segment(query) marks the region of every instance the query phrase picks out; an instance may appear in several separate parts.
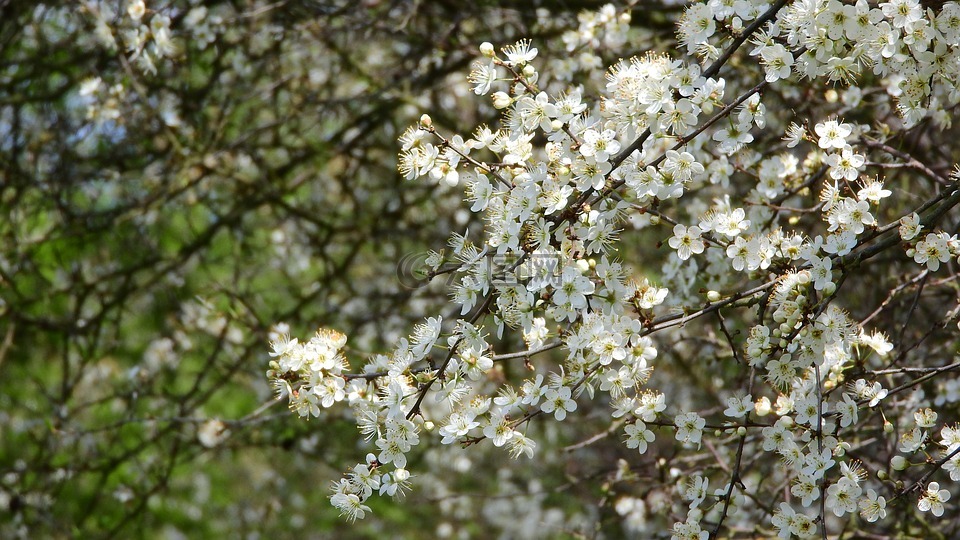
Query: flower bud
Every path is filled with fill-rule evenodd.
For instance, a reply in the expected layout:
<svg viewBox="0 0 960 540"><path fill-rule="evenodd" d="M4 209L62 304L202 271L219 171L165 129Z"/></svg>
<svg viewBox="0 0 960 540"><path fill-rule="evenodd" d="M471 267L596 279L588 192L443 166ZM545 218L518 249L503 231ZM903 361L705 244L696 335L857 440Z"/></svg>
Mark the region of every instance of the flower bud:
<svg viewBox="0 0 960 540"><path fill-rule="evenodd" d="M824 286L823 291L824 295L828 296L833 295L836 290L836 284L832 282L829 282Z"/></svg>
<svg viewBox="0 0 960 540"><path fill-rule="evenodd" d="M888 421L884 421L883 429L884 433L889 434L893 433L894 429L894 427L892 423Z"/></svg>
<svg viewBox="0 0 960 540"><path fill-rule="evenodd" d="M721 297L720 293L714 290L711 290L707 292L707 297L708 301L713 302L718 302L721 298Z"/></svg>
<svg viewBox="0 0 960 540"><path fill-rule="evenodd" d="M425 127L428 127L426 128L432 127L432 118L427 114L425 113L421 115L420 120L420 124Z"/></svg>
<svg viewBox="0 0 960 540"><path fill-rule="evenodd" d="M483 56L491 58L495 56L495 51L493 45L489 42L484 42L480 45L479 50Z"/></svg>
<svg viewBox="0 0 960 540"><path fill-rule="evenodd" d="M513 100L509 95L502 91L498 91L492 95L493 103L494 107L498 109L503 109L511 105Z"/></svg>
<svg viewBox="0 0 960 540"><path fill-rule="evenodd" d="M771 403L768 397L763 396L757 400L754 405L754 410L758 416L765 416L771 412Z"/></svg>
<svg viewBox="0 0 960 540"><path fill-rule="evenodd" d="M525 78L529 79L536 75L536 69L532 66L528 64L523 67L522 72Z"/></svg>
<svg viewBox="0 0 960 540"><path fill-rule="evenodd" d="M746 427L742 426L740 426L737 431L738 436L743 437L745 436L747 432Z"/></svg>
<svg viewBox="0 0 960 540"><path fill-rule="evenodd" d="M893 457L891 461L891 465L894 470L900 471L905 470L909 466L909 462L902 456L898 455Z"/></svg>

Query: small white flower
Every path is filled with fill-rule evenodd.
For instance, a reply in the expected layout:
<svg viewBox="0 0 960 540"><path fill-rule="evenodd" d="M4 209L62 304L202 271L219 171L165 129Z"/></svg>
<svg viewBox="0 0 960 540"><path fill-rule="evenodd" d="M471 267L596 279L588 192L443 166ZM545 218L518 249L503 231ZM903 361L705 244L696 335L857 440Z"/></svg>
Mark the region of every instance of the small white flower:
<svg viewBox="0 0 960 540"><path fill-rule="evenodd" d="M648 430L643 422L639 420L626 426L624 430L627 436L626 441L626 446L631 449L636 448L641 455L646 452L649 443L654 441L655 437L652 431Z"/></svg>
<svg viewBox="0 0 960 540"><path fill-rule="evenodd" d="M571 397L572 392L570 388L566 386L560 386L559 389L552 387L548 388L543 396L544 402L540 407L541 411L548 414L553 412L556 420L561 421L565 419L567 412L571 412L577 410L577 403Z"/></svg>
<svg viewBox="0 0 960 540"><path fill-rule="evenodd" d="M692 254L698 254L703 252L705 248L705 244L701 238L701 232L700 228L696 226L686 227L681 224L676 224L673 230L674 236L667 241L670 247L676 250L678 257L682 260L688 260Z"/></svg>
<svg viewBox="0 0 960 540"><path fill-rule="evenodd" d="M515 434L514 430L510 427L508 419L503 414L496 412L491 415L490 422L483 430L484 436L491 440L495 447L500 447L507 443Z"/></svg>
<svg viewBox="0 0 960 540"><path fill-rule="evenodd" d="M704 419L694 412L678 414L675 418L676 432L676 440L682 443L700 445L702 434L702 430L706 423Z"/></svg>
<svg viewBox="0 0 960 540"><path fill-rule="evenodd" d="M944 509L943 503L950 499L951 495L949 491L945 489L940 489L939 482L930 482L927 488L921 496L918 503L918 510L925 512L930 511L934 516L939 517L943 515Z"/></svg>
<svg viewBox="0 0 960 540"><path fill-rule="evenodd" d="M860 515L869 522L875 522L886 517L886 501L884 497L878 495L874 489L867 489L867 497L859 500Z"/></svg>
<svg viewBox="0 0 960 540"><path fill-rule="evenodd" d="M505 47L503 51L507 58L506 64L513 66L521 66L533 60L538 55L538 49L530 47L531 41L526 39L517 42L516 44Z"/></svg>
<svg viewBox="0 0 960 540"><path fill-rule="evenodd" d="M921 264L925 263L928 269L933 272L937 271L942 263L949 261L951 256L950 243L954 238L942 232L927 234L924 240L918 242L913 253L913 257L916 263Z"/></svg>
<svg viewBox="0 0 960 540"><path fill-rule="evenodd" d="M903 241L907 241L911 240L917 236L922 228L918 214L915 212L898 220L900 224L899 230L900 236Z"/></svg>
<svg viewBox="0 0 960 540"><path fill-rule="evenodd" d="M903 433L900 438L899 451L902 453L909 454L914 452L920 448L924 443L926 441L927 433L919 428L914 428L913 430Z"/></svg>
<svg viewBox="0 0 960 540"><path fill-rule="evenodd" d="M936 412L929 408L921 408L913 414L918 427L923 428L932 428L936 423L938 415Z"/></svg>
<svg viewBox="0 0 960 540"><path fill-rule="evenodd" d="M353 493L335 493L331 498L331 504L340 511L340 515L345 517L352 522L358 519L364 519L365 513L371 511L370 507L363 505L359 496Z"/></svg>
<svg viewBox="0 0 960 540"><path fill-rule="evenodd" d="M863 188L857 193L857 198L862 201L866 200L877 204L882 199L890 196L892 192L890 190L884 189L883 185L884 184L877 179L865 181Z"/></svg>
<svg viewBox="0 0 960 540"><path fill-rule="evenodd" d="M815 127L815 131L819 138L818 143L819 147L826 150L831 148L842 149L847 145L846 139L852 132L852 128L849 124L843 123L841 124L834 120L830 120L822 123L818 123Z"/></svg>
<svg viewBox="0 0 960 540"><path fill-rule="evenodd" d="M133 0L128 6L127 11L128 15L135 21L139 21L146 13L146 8L144 0Z"/></svg>
<svg viewBox="0 0 960 540"><path fill-rule="evenodd" d="M743 418L753 407L752 396L750 395L740 397L734 396L727 398L726 403L727 407L724 411L724 415L735 418Z"/></svg>
<svg viewBox="0 0 960 540"><path fill-rule="evenodd" d="M519 432L514 432L514 435L507 443L511 456L515 459L519 458L520 455L524 455L531 459L533 458L536 447L536 443L533 439L526 436Z"/></svg>

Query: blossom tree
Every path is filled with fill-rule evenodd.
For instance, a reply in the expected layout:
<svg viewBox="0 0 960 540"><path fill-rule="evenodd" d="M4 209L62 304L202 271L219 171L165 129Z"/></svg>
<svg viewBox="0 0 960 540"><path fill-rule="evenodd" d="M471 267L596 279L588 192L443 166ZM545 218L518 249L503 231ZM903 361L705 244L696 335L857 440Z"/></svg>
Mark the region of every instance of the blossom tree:
<svg viewBox="0 0 960 540"><path fill-rule="evenodd" d="M810 0L586 3L534 2L517 9L506 3L90 0L76 6L3 4L0 116L3 155L0 344L0 536L124 536L137 526L147 534L400 536L713 538L952 537L960 533L953 491L960 474L958 319L960 153L952 120L960 99L960 5L955 2Z"/></svg>
<svg viewBox="0 0 960 540"><path fill-rule="evenodd" d="M557 452L552 433L583 438L564 450L601 459L596 446L621 439L628 452L595 473L604 487L596 520L610 507L628 531L669 531L674 539L728 537L743 533L805 538L850 533L956 534L958 521L949 514L948 475L960 480L953 373L956 369L958 218L960 171L949 131L960 96L960 6L951 2L929 7L916 2L710 1L686 6L676 20L678 37L638 47L630 34L631 6L605 6L564 36L566 52L553 51L525 39L499 47L484 42L468 79L476 95L489 97L502 116L465 134L444 129L427 112L399 138L398 170L406 179L458 188L481 223L453 235L425 261L427 280L444 281L455 309L428 318L389 351L364 358L343 351L349 337L326 329L302 343L277 326L268 376L299 416L320 416L338 401L348 407L371 451L334 484L330 501L348 521L366 517L371 499L417 483L416 457L432 445L490 446L520 460ZM580 59L577 77L569 57L601 40L640 50L606 67ZM598 431L587 436L574 426L584 419Z"/></svg>

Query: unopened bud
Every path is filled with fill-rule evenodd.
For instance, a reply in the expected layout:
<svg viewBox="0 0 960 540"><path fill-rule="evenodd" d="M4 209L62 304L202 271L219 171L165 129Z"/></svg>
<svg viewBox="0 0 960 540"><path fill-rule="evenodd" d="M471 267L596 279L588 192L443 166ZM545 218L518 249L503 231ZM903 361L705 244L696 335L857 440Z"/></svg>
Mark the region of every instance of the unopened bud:
<svg viewBox="0 0 960 540"><path fill-rule="evenodd" d="M659 216L654 215L650 215L650 224L653 225L659 225L661 221Z"/></svg>
<svg viewBox="0 0 960 540"><path fill-rule="evenodd" d="M742 426L740 426L737 431L738 436L743 437L745 436L747 432L746 427Z"/></svg>
<svg viewBox="0 0 960 540"><path fill-rule="evenodd" d="M493 103L494 107L498 109L503 109L511 105L512 101L509 95L502 91L498 91L492 95Z"/></svg>
<svg viewBox="0 0 960 540"><path fill-rule="evenodd" d="M898 455L893 457L891 461L891 465L894 470L900 471L905 470L909 466L909 462L902 456Z"/></svg>
<svg viewBox="0 0 960 540"><path fill-rule="evenodd" d="M754 410L758 416L765 416L771 412L771 403L768 397L764 396L756 401L754 405Z"/></svg>
<svg viewBox="0 0 960 540"><path fill-rule="evenodd" d="M721 297L720 293L714 290L711 290L707 292L707 297L708 301L713 302L718 302L721 298Z"/></svg>
<svg viewBox="0 0 960 540"><path fill-rule="evenodd" d="M479 48L480 52L483 56L491 58L495 56L495 51L493 45L489 42L483 42Z"/></svg>
<svg viewBox="0 0 960 540"><path fill-rule="evenodd" d="M427 114L422 114L420 118L420 124L425 127L430 128L428 127L432 127L432 118Z"/></svg>
<svg viewBox="0 0 960 540"><path fill-rule="evenodd" d="M532 66L528 64L523 67L522 74L528 79L533 77L536 73L536 69Z"/></svg>
<svg viewBox="0 0 960 540"><path fill-rule="evenodd" d="M836 290L836 284L832 282L829 282L824 286L823 291L824 295L828 296L833 295Z"/></svg>
<svg viewBox="0 0 960 540"><path fill-rule="evenodd" d="M884 433L888 434L893 433L894 429L894 427L892 423L888 421L884 421L883 429Z"/></svg>

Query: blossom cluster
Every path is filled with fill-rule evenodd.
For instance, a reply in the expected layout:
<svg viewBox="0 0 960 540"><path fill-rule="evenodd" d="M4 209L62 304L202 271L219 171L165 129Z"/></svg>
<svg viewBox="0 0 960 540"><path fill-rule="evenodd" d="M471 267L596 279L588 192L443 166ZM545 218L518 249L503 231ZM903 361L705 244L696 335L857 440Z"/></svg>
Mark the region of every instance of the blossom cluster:
<svg viewBox="0 0 960 540"><path fill-rule="evenodd" d="M914 262L934 272L960 254L957 236L935 230L936 221L957 199L957 176L942 179L941 207L920 206L882 226L893 192L880 175L868 174L868 155L887 141L883 129L828 114L799 126L771 112L760 89L781 83L788 94L801 79L846 85L872 73L894 101L905 130L926 118L942 128L950 124L948 109L960 102L960 16L956 2L924 11L916 0L844 3L837 1L711 1L689 5L679 22L679 40L697 59L685 60L654 52L617 62L607 70L605 86L595 100L535 67L541 52L525 39L498 51L485 42L469 79L475 95L488 95L502 116L499 127L479 126L470 136L445 135L428 114L402 134L398 170L403 177L463 189L465 201L484 223L482 234L458 233L429 261L432 275L453 274L452 297L460 316L447 324L445 347L439 345L443 320L431 317L389 355L376 355L360 373L347 373L336 352L344 344L323 334L303 346L285 336L273 343L280 364L273 375L285 389L291 371L304 386L286 393L328 406L346 396L361 429L381 451L334 486L333 504L352 519L365 515L364 499L379 487L371 469L392 463L401 472L423 433L436 429L441 444L475 445L485 441L515 457L533 456L538 445L527 430L542 415L563 423L587 401L610 404L610 418L622 426L626 447L643 455L659 441L653 428L671 429L683 450L698 451L710 435L739 446L732 478L710 494L706 474L680 478L678 491L689 504L685 518L673 523L673 539L707 537L706 523L718 524L745 507L754 484L746 485L740 472L743 450L768 453L782 464L776 475L792 495L765 516L780 538L809 537L828 527L827 512L838 518L858 513L869 523L885 518L888 490L850 450L862 418L884 410L890 391L868 371L890 363L894 342L845 311L837 294L856 264L902 241ZM646 386L661 355L652 334L669 332L706 314L716 314L746 385L724 396L722 415L699 411ZM670 248L656 286L618 257L627 224L654 233ZM900 420L899 453L910 455L924 450L938 414L919 405L914 419ZM759 58L755 86L718 75L728 58L748 39L747 55ZM558 360L529 366L540 373L492 384L497 363L543 355L556 349ZM756 306L756 315L744 319L744 342L738 346L727 330L719 310ZM951 494L932 481L919 498L918 509L939 516ZM958 472L956 432L943 426L944 469ZM554 279L525 269L523 262L535 256L557 261ZM521 334L529 349L516 354L494 352L510 333ZM782 144L776 152L755 150L773 129ZM793 220L788 202L801 204L812 195L816 202ZM605 7L599 18L617 29L624 20ZM750 184L748 190L733 189L730 180L742 171ZM517 271L514 281L493 279L500 271ZM847 99L858 104L863 98L851 87ZM886 418L881 437L894 431ZM656 227L670 225L670 237ZM498 256L497 271L487 261Z"/></svg>

